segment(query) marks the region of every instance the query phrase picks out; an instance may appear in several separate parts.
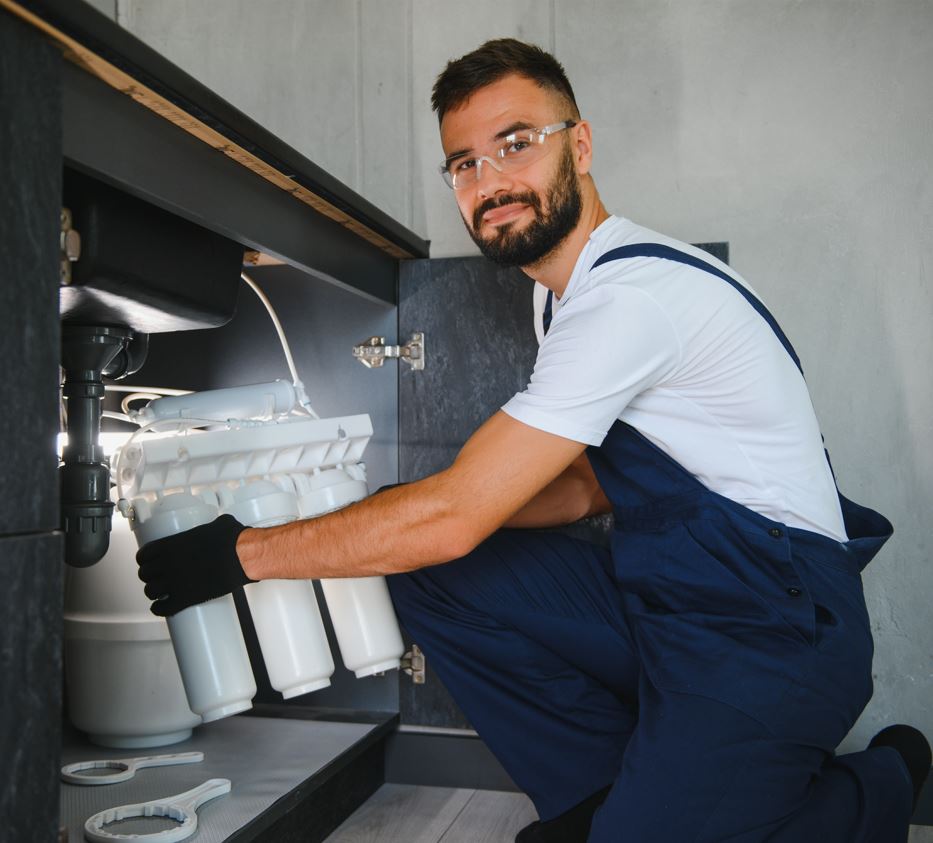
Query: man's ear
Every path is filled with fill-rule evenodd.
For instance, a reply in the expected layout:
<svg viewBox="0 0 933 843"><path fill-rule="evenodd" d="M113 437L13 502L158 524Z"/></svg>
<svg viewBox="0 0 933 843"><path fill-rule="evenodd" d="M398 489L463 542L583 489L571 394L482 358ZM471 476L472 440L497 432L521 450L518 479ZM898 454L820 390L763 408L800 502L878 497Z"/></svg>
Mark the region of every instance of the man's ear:
<svg viewBox="0 0 933 843"><path fill-rule="evenodd" d="M588 121L582 120L569 130L571 137L571 143L577 175L582 176L588 174L592 163L592 129Z"/></svg>

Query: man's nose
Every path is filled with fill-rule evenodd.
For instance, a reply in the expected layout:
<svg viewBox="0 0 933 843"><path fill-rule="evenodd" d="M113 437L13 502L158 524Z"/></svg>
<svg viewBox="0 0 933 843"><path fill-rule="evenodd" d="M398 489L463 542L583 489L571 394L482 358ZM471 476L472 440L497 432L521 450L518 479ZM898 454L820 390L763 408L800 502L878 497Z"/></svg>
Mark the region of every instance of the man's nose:
<svg viewBox="0 0 933 843"><path fill-rule="evenodd" d="M484 198L489 198L500 192L509 190L512 185L512 181L507 174L502 172L488 156L485 156L477 162L478 168L477 176L478 194Z"/></svg>

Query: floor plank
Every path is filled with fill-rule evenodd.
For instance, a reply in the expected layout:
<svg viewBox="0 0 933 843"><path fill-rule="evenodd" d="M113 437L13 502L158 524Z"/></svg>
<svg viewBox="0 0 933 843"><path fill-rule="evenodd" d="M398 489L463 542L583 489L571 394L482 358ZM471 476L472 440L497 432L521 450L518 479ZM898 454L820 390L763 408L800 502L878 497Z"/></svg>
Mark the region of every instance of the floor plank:
<svg viewBox="0 0 933 843"><path fill-rule="evenodd" d="M475 791L468 789L426 787L392 784L385 784L325 840L325 843L438 843L471 799Z"/></svg>
<svg viewBox="0 0 933 843"><path fill-rule="evenodd" d="M515 835L520 829L537 819L537 815L529 798L525 794L477 790L464 809L438 843L513 843Z"/></svg>
<svg viewBox="0 0 933 843"><path fill-rule="evenodd" d="M385 784L362 806L326 839L325 843L512 843L518 830L536 819L536 813L529 799L522 794L479 790ZM933 843L933 826L916 826L911 826L908 843Z"/></svg>

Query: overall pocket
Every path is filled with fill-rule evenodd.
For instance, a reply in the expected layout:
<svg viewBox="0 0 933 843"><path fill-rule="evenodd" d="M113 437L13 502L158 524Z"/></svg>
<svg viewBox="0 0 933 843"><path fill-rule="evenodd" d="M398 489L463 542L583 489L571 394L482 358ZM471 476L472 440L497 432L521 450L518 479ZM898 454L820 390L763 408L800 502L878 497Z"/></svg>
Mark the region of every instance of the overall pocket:
<svg viewBox="0 0 933 843"><path fill-rule="evenodd" d="M767 535L748 535L720 517L673 524L663 530L619 533L612 544L617 578L624 595L627 617L647 676L657 688L699 694L730 705L768 724L780 716L775 707L792 685L808 672L815 641L816 609L784 543Z"/></svg>

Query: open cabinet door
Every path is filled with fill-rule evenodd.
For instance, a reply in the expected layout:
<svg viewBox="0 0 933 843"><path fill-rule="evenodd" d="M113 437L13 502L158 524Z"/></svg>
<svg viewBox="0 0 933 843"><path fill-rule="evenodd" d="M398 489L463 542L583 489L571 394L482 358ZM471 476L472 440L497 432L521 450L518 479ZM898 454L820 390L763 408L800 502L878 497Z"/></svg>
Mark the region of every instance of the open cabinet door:
<svg viewBox="0 0 933 843"><path fill-rule="evenodd" d="M398 341L405 344L415 331L425 334L425 369L416 372L403 365L399 373L399 482L410 482L448 467L470 435L511 397L527 385L538 349L532 321L532 281L518 269L504 269L480 257L404 261L400 264L398 317L399 321ZM400 711L403 724L470 729L470 724L434 674L428 660L424 685L415 685L410 677L400 673ZM405 635L406 649L411 649L411 639Z"/></svg>

